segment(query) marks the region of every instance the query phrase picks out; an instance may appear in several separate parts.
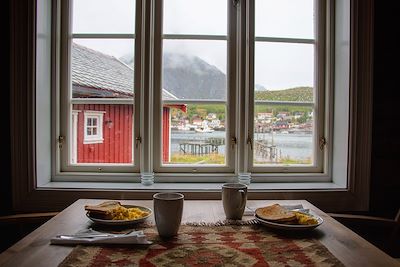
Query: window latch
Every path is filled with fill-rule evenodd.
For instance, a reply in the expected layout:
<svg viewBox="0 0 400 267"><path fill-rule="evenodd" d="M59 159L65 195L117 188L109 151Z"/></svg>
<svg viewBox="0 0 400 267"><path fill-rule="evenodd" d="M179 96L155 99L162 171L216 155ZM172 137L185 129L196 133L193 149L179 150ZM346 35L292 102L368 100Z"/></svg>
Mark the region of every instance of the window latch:
<svg viewBox="0 0 400 267"><path fill-rule="evenodd" d="M58 138L58 144L60 151L63 147L63 144L65 140L65 137L60 135Z"/></svg>
<svg viewBox="0 0 400 267"><path fill-rule="evenodd" d="M140 136L138 136L137 138L136 136L135 143L135 147L138 148L140 143L142 142L142 140Z"/></svg>
<svg viewBox="0 0 400 267"><path fill-rule="evenodd" d="M325 146L327 143L326 138L322 136L321 138L320 136L319 142L319 146L320 150L323 150Z"/></svg>
<svg viewBox="0 0 400 267"><path fill-rule="evenodd" d="M251 150L253 150L253 141L251 137L248 137L247 139L247 143L250 147Z"/></svg>
<svg viewBox="0 0 400 267"><path fill-rule="evenodd" d="M231 137L231 148L234 149L234 148L237 143L237 138L235 137Z"/></svg>

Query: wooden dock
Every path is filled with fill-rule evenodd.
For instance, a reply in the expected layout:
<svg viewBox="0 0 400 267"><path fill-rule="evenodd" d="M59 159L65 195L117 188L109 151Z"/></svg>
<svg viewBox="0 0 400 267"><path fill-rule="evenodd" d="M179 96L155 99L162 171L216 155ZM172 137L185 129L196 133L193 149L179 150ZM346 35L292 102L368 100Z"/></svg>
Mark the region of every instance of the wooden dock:
<svg viewBox="0 0 400 267"><path fill-rule="evenodd" d="M199 155L205 155L214 153L218 153L219 149L219 145L220 146L225 144L225 139L223 138L209 138L205 140L194 140L186 141L179 143L179 151L184 154Z"/></svg>
<svg viewBox="0 0 400 267"><path fill-rule="evenodd" d="M254 146L256 155L271 162L278 162L281 157L281 151L274 145L269 145L268 142L266 142L261 140L257 140L254 142Z"/></svg>

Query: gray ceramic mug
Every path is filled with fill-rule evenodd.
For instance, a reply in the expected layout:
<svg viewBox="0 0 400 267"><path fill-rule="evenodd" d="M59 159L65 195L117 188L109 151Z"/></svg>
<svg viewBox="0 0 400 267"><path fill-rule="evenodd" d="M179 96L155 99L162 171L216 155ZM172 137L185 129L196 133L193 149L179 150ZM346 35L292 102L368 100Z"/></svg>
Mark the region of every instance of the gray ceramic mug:
<svg viewBox="0 0 400 267"><path fill-rule="evenodd" d="M153 195L154 213L157 230L161 237L171 237L177 235L181 221L182 216L184 199L184 195L179 193L157 193Z"/></svg>
<svg viewBox="0 0 400 267"><path fill-rule="evenodd" d="M247 196L247 187L245 184L237 183L227 183L222 185L222 199L224 211L227 219L239 220L242 218L246 204Z"/></svg>

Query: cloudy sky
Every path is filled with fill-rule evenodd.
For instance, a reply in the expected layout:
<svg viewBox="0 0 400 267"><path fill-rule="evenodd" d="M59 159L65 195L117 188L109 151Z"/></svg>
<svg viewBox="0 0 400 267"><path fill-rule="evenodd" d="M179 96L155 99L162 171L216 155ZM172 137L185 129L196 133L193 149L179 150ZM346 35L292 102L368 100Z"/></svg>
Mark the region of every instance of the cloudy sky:
<svg viewBox="0 0 400 267"><path fill-rule="evenodd" d="M255 46L255 82L271 90L291 88L297 86L313 86L314 58L313 45L258 42ZM190 34L227 35L227 4L232 2L225 0L164 0L164 9L163 32L167 34ZM256 0L256 11L255 26L256 36L267 37L314 38L313 21L313 0ZM135 0L74 0L73 17L73 33L134 33L135 9ZM164 51L194 55L219 68L222 72L226 73L226 41L204 41L165 40L163 44ZM74 41L89 47L117 57L133 54L134 49L133 40L85 40L81 39Z"/></svg>

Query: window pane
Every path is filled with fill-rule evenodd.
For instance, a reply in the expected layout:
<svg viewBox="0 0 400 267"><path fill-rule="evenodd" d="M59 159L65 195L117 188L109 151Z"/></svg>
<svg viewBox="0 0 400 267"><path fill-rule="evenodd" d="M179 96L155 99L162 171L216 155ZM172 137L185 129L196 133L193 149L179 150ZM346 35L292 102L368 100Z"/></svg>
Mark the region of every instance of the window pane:
<svg viewBox="0 0 400 267"><path fill-rule="evenodd" d="M278 43L256 42L255 47L255 79L256 89L267 90L287 89L297 87L312 87L314 83L314 45L310 44L298 44Z"/></svg>
<svg viewBox="0 0 400 267"><path fill-rule="evenodd" d="M71 158L71 162L78 164L98 163L117 164L133 164L133 132L134 122L133 118L134 110L134 106L130 104L120 104L116 103L98 104L73 104L72 108L78 115L71 118L72 122L71 151L71 156L76 158ZM89 136L95 136L100 138L89 142L85 142L84 135L84 111L103 111L103 123L96 126L88 126L85 133Z"/></svg>
<svg viewBox="0 0 400 267"><path fill-rule="evenodd" d="M133 34L135 31L135 0L75 0L73 2L73 33L129 33Z"/></svg>
<svg viewBox="0 0 400 267"><path fill-rule="evenodd" d="M255 0L255 35L259 37L275 37L298 38L305 38L314 39L314 22L315 18L314 7L314 0Z"/></svg>
<svg viewBox="0 0 400 267"><path fill-rule="evenodd" d="M134 75L133 67L134 61L134 40L95 39L74 39L72 46L72 94L73 98L133 98L134 85L133 87Z"/></svg>
<svg viewBox="0 0 400 267"><path fill-rule="evenodd" d="M254 152L253 159L254 164L295 166L296 165L312 165L313 163L313 112L311 107L307 107L284 105L256 105L254 115Z"/></svg>
<svg viewBox="0 0 400 267"><path fill-rule="evenodd" d="M227 0L164 0L164 34L193 34L216 35L227 35Z"/></svg>
<svg viewBox="0 0 400 267"><path fill-rule="evenodd" d="M162 78L164 91L163 94L163 100L166 100L175 98L180 99L200 99L225 100L227 93L227 80L226 76L227 50L226 41L213 41L163 40L163 76Z"/></svg>
<svg viewBox="0 0 400 267"><path fill-rule="evenodd" d="M87 126L91 126L92 124L92 119L91 118L87 118Z"/></svg>
<svg viewBox="0 0 400 267"><path fill-rule="evenodd" d="M71 119L72 139L70 143L71 157L70 161L78 165L84 163L127 164L131 165L133 161L133 138L134 128L133 117L134 105L125 101L134 98L133 40L87 39L75 40L71 48L72 55L71 62L71 89L72 101L79 99L79 103L72 103L72 110L79 115ZM97 118L91 118L88 124L87 134L100 138L89 140L84 140L84 111L101 111L104 123L100 124ZM101 102L100 98L107 98L107 103Z"/></svg>
<svg viewBox="0 0 400 267"><path fill-rule="evenodd" d="M306 44L297 44L257 42L255 46L255 101L256 105L254 109L254 141L253 164L294 166L299 165L314 165L313 153L314 149L313 144L314 129L313 118L314 88L314 46Z"/></svg>
<svg viewBox="0 0 400 267"><path fill-rule="evenodd" d="M225 129L226 123L226 105L222 104L209 104L171 105L164 103L163 110L162 148L163 154L163 164L197 164L201 165L210 164L225 164L225 154L226 133Z"/></svg>

